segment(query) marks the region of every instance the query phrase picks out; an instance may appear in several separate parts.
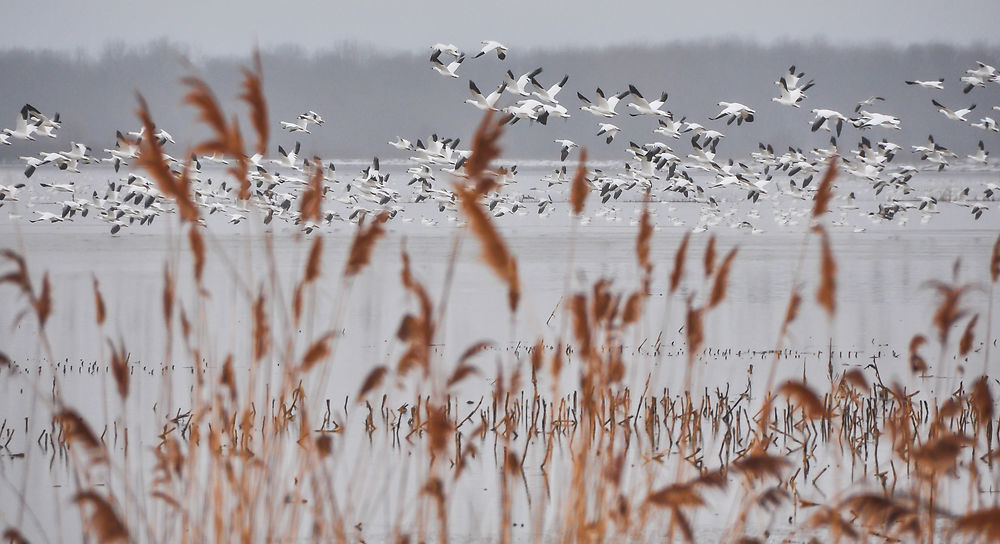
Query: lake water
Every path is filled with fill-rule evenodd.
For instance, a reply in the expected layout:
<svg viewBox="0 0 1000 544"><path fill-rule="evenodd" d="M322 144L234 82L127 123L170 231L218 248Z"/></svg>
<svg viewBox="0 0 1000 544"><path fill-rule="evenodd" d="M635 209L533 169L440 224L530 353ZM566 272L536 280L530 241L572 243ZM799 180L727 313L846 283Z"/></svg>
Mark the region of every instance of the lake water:
<svg viewBox="0 0 1000 544"><path fill-rule="evenodd" d="M566 184L552 189L555 214L539 218L532 196L550 165L522 166L517 183L504 191L525 194L528 213L495 219L517 260L524 294L515 320L506 312L506 289L479 259L480 245L431 203L403 203L363 273L350 283L339 279L356 226L338 221L307 236L280 219L265 228L256 209L239 225L229 225L220 213L208 218L204 298L194 296L191 256L174 217L160 217L150 226L131 225L112 237L108 225L92 217L61 223L27 223L36 209L59 213L61 197L37 187L39 182L75 180L79 195L105 185L111 171L90 170L75 176L38 171L19 201L0 206L0 246L24 253L35 281L48 271L53 289L53 312L46 329L53 362L42 348L34 318L13 319L28 303L9 285L0 286L0 349L18 365L19 376L4 370L0 388L5 426L17 428L5 452L28 455L0 460L4 485L0 491L0 523L54 528L72 536L76 513L59 515L43 505L48 501L67 504L75 486L65 463L37 454L36 438L48 425L44 394L57 379L64 402L77 408L96 429L104 429L117 411L112 380L103 369L110 355L106 337L125 345L135 366L127 413L134 451L150 451L164 415L187 410L192 368L179 337L168 347L160 302L166 264L178 279L179 302L196 326L204 359L214 367L232 353L237 372L248 369L251 330L249 293L265 292L286 306L314 236L324 236L323 273L307 305L307 317L299 327L288 325L286 312L270 307L279 338L300 354L308 341L333 328L340 331L335 357L308 391L312 399L330 399L340 420L353 428L363 425L364 413L341 408L371 369L380 364L394 365L403 350L395 336L401 317L416 306L400 286L401 250L410 253L414 274L435 301L441 300L452 250L457 247L454 276L436 344L438 358L448 369L471 344L486 339L495 344L475 360L481 372L461 388L461 401L476 401L491 390L498 369L527 364L527 348L541 337L550 346L564 333L562 307L566 294L587 289L600 278L612 279L614 288L627 294L638 285L635 240L642 196L635 189L603 212L596 193L587 199L588 224L574 225L565 202ZM837 264L837 315L830 321L813 301L819 270L818 237L807 235L810 201L780 195L749 204L738 190L719 190L719 222L692 236L684 280L678 294L666 294L674 255L684 233L699 223L705 206L654 191L653 276L647 312L624 340L628 363L625 383L641 392L648 377L651 391L682 389L684 370L684 299L702 301L711 287L702 279L701 260L710 235L716 235L719 255L738 246L725 301L706 316L706 351L697 357L692 390L752 384L758 399L778 334L792 286L797 282L806 301L786 343L791 350L779 367L779 378L806 376L824 381L831 363L835 372L876 362L884 380L899 379L929 393L948 392L982 371L984 343L996 344L998 324L986 331L990 252L1000 230L997 202L980 202L984 186L1000 179L996 172L923 173L911 183L922 193L956 198L963 187L988 210L976 221L968 203L939 202L933 215L911 210L886 221L868 216L890 197L873 194L869 183L841 176L827 223ZM907 346L914 333L931 336L936 296L927 281L952 279L958 261L958 281L973 286L963 302L970 313L980 312L976 349L965 362L930 356L927 377L910 377ZM487 455L455 494L471 500L454 502L455 518L474 520L480 511L495 512L496 466ZM392 465L401 453L374 443L355 452L343 445L347 461L369 455ZM359 504L358 517L385 523L399 505ZM94 322L93 279L99 282L109 316L102 330ZM18 492L26 482L37 524L17 518ZM496 519L480 526L456 521L458 533L473 539L490 534ZM151 455L134 455L128 471L149 476ZM524 486L528 495L549 485L536 470ZM407 384L386 384L385 391L395 400L408 398ZM561 388L571 391L577 378L571 354ZM345 474L344 489L364 488L364 473ZM708 514L696 520L702 534L710 538L716 521ZM23 180L18 169L0 169L0 184ZM406 173L393 173L406 202L415 189L402 187ZM1000 362L993 356L988 373L996 377ZM327 202L346 217L350 206ZM852 191L857 197L851 208L842 197ZM968 365L966 376L955 365Z"/></svg>

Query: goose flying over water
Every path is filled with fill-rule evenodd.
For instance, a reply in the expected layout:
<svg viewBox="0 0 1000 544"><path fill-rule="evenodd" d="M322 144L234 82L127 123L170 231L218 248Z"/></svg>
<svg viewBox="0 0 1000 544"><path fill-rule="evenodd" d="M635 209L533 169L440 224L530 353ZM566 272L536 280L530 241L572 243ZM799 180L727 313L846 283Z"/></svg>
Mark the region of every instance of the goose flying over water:
<svg viewBox="0 0 1000 544"><path fill-rule="evenodd" d="M912 86L918 86L922 88L929 89L943 89L943 83L945 79L941 78L937 80L930 80L926 81L918 80L909 80L905 81L906 84Z"/></svg>
<svg viewBox="0 0 1000 544"><path fill-rule="evenodd" d="M496 104L499 100L507 86L506 82L502 83L498 88L488 95L484 96L474 82L470 79L469 87L472 98L464 101L483 111L491 110L496 111Z"/></svg>
<svg viewBox="0 0 1000 544"><path fill-rule="evenodd" d="M536 91L532 92L532 95L537 97L542 101L556 104L557 102L556 96L565 85L569 78L568 74L564 76L559 83L553 85L547 89L542 86L534 77L529 78L531 83L536 89Z"/></svg>
<svg viewBox="0 0 1000 544"><path fill-rule="evenodd" d="M727 102L721 101L716 104L723 108L720 113L709 119L716 120L724 117L728 117L727 125L735 121L740 125L745 121L749 123L753 122L756 111L743 104L735 102Z"/></svg>
<svg viewBox="0 0 1000 544"><path fill-rule="evenodd" d="M557 139L553 142L560 145L560 160L565 161L571 149L578 147L578 144L570 140L566 139Z"/></svg>
<svg viewBox="0 0 1000 544"><path fill-rule="evenodd" d="M499 60L504 60L506 57L506 53L508 49L506 46L499 42L491 40L483 40L482 42L483 48L472 58L478 58L492 51L495 52Z"/></svg>
<svg viewBox="0 0 1000 544"><path fill-rule="evenodd" d="M640 115L651 115L664 117L668 117L668 113L660 109L666 102L669 94L665 92L661 93L660 98L652 101L647 101L633 84L629 84L629 91L634 101L627 106L637 111L629 114L633 116Z"/></svg>
<svg viewBox="0 0 1000 544"><path fill-rule="evenodd" d="M992 118L987 116L982 118L979 123L971 123L970 126L984 130L994 132L1000 132L1000 125L998 125L997 121Z"/></svg>
<svg viewBox="0 0 1000 544"><path fill-rule="evenodd" d="M976 105L974 104L966 108L952 111L940 103L933 99L932 100L932 104L944 115L949 119L964 122L966 122L966 115L975 109Z"/></svg>
<svg viewBox="0 0 1000 544"><path fill-rule="evenodd" d="M608 123L599 123L599 130L596 135L599 136L606 136L606 143L610 144L618 133L620 133L621 129L615 125Z"/></svg>
<svg viewBox="0 0 1000 544"><path fill-rule="evenodd" d="M580 109L601 117L611 118L616 115L615 109L620 100L627 96L630 92L624 92L607 98L602 90L599 87L596 91L597 97L593 102L579 92L577 94L578 98L585 103Z"/></svg>
<svg viewBox="0 0 1000 544"><path fill-rule="evenodd" d="M432 55L436 53L447 53L455 57L460 56L460 52L454 44L437 43L431 46L432 51Z"/></svg>
<svg viewBox="0 0 1000 544"><path fill-rule="evenodd" d="M823 128L828 131L832 131L831 124L834 124L837 136L840 136L843 124L848 118L842 114L836 111L827 109L814 109L810 111L816 116L811 126L811 131L815 132L821 128Z"/></svg>
<svg viewBox="0 0 1000 544"><path fill-rule="evenodd" d="M35 141L33 134L37 132L39 127L42 123L41 119L29 122L31 107L30 105L23 106L17 119L16 124L14 129L3 129L2 133L8 137L18 140L26 140Z"/></svg>
<svg viewBox="0 0 1000 544"><path fill-rule="evenodd" d="M780 104L798 108L801 101L807 97L804 92L813 86L814 83L811 81L802 87L794 87L787 84L783 77L779 82L780 95L777 97L772 97L771 100Z"/></svg>
<svg viewBox="0 0 1000 544"><path fill-rule="evenodd" d="M984 144L981 139L978 143L978 151L973 155L967 155L967 157L974 162L979 163L984 165L987 164L989 152L985 150Z"/></svg>
<svg viewBox="0 0 1000 544"><path fill-rule="evenodd" d="M460 77L456 72L465 58L463 53L456 60L446 65L439 59L442 52L440 50L436 50L429 59L432 64L432 69L445 76L456 78Z"/></svg>
<svg viewBox="0 0 1000 544"><path fill-rule="evenodd" d="M528 84L539 74L542 72L542 68L540 67L532 71L524 74L515 79L514 74L508 69L506 73L506 89L509 93L526 97L531 95L527 89Z"/></svg>

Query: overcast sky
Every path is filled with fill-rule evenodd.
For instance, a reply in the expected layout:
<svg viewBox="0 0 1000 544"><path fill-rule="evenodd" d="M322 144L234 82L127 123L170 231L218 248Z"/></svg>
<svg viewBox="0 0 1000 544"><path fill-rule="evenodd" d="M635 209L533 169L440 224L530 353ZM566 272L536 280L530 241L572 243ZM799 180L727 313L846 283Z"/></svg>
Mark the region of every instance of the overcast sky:
<svg viewBox="0 0 1000 544"><path fill-rule="evenodd" d="M479 3L446 1L297 1L115 0L91 2L76 0L6 1L0 48L26 47L97 53L109 42L140 44L164 37L190 47L193 54L245 54L256 42L265 47L291 43L312 50L333 48L345 41L387 50L419 50L436 41L452 42L464 49L473 49L482 39L496 39L514 47L561 46L594 46L735 38L765 42L823 39L830 43L864 43L879 41L900 45L940 42L965 45L978 42L1000 44L996 28L1000 17L999 0L831 0L819 3L805 0L645 2L622 0L575 0L571 1L509 0Z"/></svg>

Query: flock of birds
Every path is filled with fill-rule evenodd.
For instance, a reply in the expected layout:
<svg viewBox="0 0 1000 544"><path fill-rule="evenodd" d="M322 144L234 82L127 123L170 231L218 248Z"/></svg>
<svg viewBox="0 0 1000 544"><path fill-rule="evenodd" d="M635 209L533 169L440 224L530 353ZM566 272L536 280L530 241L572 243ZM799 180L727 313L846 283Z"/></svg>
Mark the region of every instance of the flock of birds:
<svg viewBox="0 0 1000 544"><path fill-rule="evenodd" d="M656 123L653 133L668 140L690 139L690 152L679 152L663 141L627 144L624 169L613 173L592 167L587 173L587 182L602 204L593 216L619 222L618 200L641 200L647 191L664 204L685 200L702 204L695 232L725 223L759 233L759 211L753 206L745 217L736 217L736 209L724 209L720 195L734 194L751 201L786 198L808 199L817 186L811 181L832 157L839 157L842 172L869 184L876 195L888 189L893 197L876 201L877 209L857 213L876 222L894 221L905 225L908 210L920 211L922 223L930 220L942 195L916 191L909 182L923 169L942 170L961 157L929 137L927 144L912 146L915 164L892 164L904 149L887 138L868 138L871 129L900 129L900 118L873 110L884 99L876 96L860 101L849 115L827 108L811 108L810 130L831 133L829 146L804 152L792 147L780 153L762 142L747 161L719 160L716 150L726 134L685 117L677 119L667 107L668 93L646 96L633 84L625 91L610 94L599 88L589 97L578 91L579 110L596 117L596 134L610 145L623 131L612 122L625 102L630 116L646 116ZM416 218L408 209L428 210L419 203L435 204L439 214L422 214L421 223L434 226L442 216L453 223L461 221L450 184L437 182L440 174L461 177L471 150L460 148L460 139L433 136L412 142L399 136L388 145L409 155L405 187L390 182L390 173L381 169L378 156L351 179L339 179L334 162L314 164L300 156L300 141L287 150L279 145L274 159L257 154L247 158L251 166L252 198L248 201L236 200L237 189L222 169L203 168L203 165L227 165L233 158L214 155L191 156L194 200L210 216L220 212L236 225L258 214L266 224L277 218L294 224L308 233L339 221L357 221L367 213L384 210L408 223ZM173 212L173 206L148 177L126 169L138 158L142 138L154 138L163 146L176 143L168 132L160 128L153 134L117 131L115 144L98 157L87 145L71 142L69 151L42 152L37 156L22 156L25 179L44 167L77 174L85 164L108 164L121 176L87 195L73 183L23 182L0 186L0 207L29 193L30 222L64 222L93 214L110 224L112 235L132 225L148 225L159 216ZM542 67L517 76L508 69L501 82L487 95L470 79L468 104L481 110L498 112L506 123L546 125L549 118L570 118L569 108L559 101L569 75L548 86L540 82ZM502 190L492 195L487 204L494 217L529 214L534 207L541 218L551 215L564 198L576 167L564 165L579 145L568 138L555 138L562 166L519 189L517 165L499 166L496 173ZM56 137L61 124L58 112L49 117L27 103L21 109L14 128L0 131L0 145ZM319 223L300 221L295 201L308 184L309 171L323 170L325 211ZM775 81L777 95L770 100L786 107L801 108L814 82L792 66ZM454 44L431 45L430 67L443 76L456 79L466 56ZM988 210L989 200L1000 196L1000 185L986 183L981 197L969 187L948 196L948 202L968 208L977 220ZM932 98L932 106L949 119L992 134L1000 132L997 121L988 115L972 123L974 105L954 110ZM720 101L718 113L708 119L738 126L754 122L757 111L743 103ZM1000 82L998 69L980 62L959 78L965 93ZM292 121L280 121L280 128L294 135L311 135L310 127L324 125L322 115L309 110ZM809 208L775 204L773 214L777 225L796 224ZM503 61L509 49L497 41L484 41L475 57L494 56ZM861 132L858 145L844 153L839 143L846 125ZM850 192L834 225L865 229L847 222L847 211L858 209ZM976 151L963 157L973 164L987 165L990 155L981 139ZM57 196L50 211L38 209L36 187ZM904 82L930 91L944 89L945 79ZM164 153L165 162L179 172L185 161ZM675 227L686 224L675 217L667 217Z"/></svg>

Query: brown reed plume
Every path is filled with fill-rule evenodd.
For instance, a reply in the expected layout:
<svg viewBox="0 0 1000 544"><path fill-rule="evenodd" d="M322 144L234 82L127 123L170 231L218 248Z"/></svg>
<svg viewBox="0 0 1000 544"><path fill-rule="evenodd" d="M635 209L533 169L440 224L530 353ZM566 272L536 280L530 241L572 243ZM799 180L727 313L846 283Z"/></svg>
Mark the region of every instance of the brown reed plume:
<svg viewBox="0 0 1000 544"><path fill-rule="evenodd" d="M15 264L15 270L0 277L0 285L7 283L13 284L28 301L36 316L41 328L44 328L52 309L51 288L47 271L43 276L41 288L37 293L31 283L26 262L22 255L8 249L0 250L0 256ZM18 323L23 315L23 312L14 319L14 324Z"/></svg>
<svg viewBox="0 0 1000 544"><path fill-rule="evenodd" d="M388 212L381 212L366 226L364 217L359 221L357 230L350 249L348 259L345 265L344 276L348 278L355 276L368 265L376 243L385 233L383 225L388 219Z"/></svg>
<svg viewBox="0 0 1000 544"><path fill-rule="evenodd" d="M820 234L821 244L820 282L816 292L816 298L817 302L826 312L831 319L836 311L836 285L837 265L830 246L830 240L825 228L820 225L818 225L813 229ZM828 171L828 176L830 171L835 169L832 166Z"/></svg>
<svg viewBox="0 0 1000 544"><path fill-rule="evenodd" d="M319 157L314 157L311 163L313 169L308 180L306 189L301 194L299 201L300 220L303 222L315 221L320 221L322 216L321 207L323 196L323 168L322 163Z"/></svg>
<svg viewBox="0 0 1000 544"><path fill-rule="evenodd" d="M151 137L142 138L139 144L140 154L136 161L137 166L146 170L157 184L158 189L166 195L174 199L177 206L178 214L182 221L197 222L199 214L191 196L191 180L188 174L190 165L190 158L185 164L180 176L176 176L170 169L164 159L162 149L157 139L150 136L155 133L155 127L143 97L138 95L139 108L137 114L141 120L145 133Z"/></svg>
<svg viewBox="0 0 1000 544"><path fill-rule="evenodd" d="M458 183L454 185L460 210L465 217L469 228L475 238L479 240L482 247L482 259L508 287L508 302L511 312L516 312L520 296L520 283L515 259L481 204L482 197L496 186L495 177L487 171L488 164L500 154L499 139L503 131L501 119L494 122L492 112L487 112L473 139L470 159L466 164L466 170L469 178L467 183Z"/></svg>
<svg viewBox="0 0 1000 544"><path fill-rule="evenodd" d="M22 533L16 529L12 527L7 527L2 535L2 539L8 544L30 544L26 537Z"/></svg>
<svg viewBox="0 0 1000 544"><path fill-rule="evenodd" d="M839 156L835 154L828 159L828 164L827 169L822 179L814 196L814 204L812 210L811 216L814 220L829 211L829 203L832 197L833 182L837 175L837 164L839 160Z"/></svg>
<svg viewBox="0 0 1000 544"><path fill-rule="evenodd" d="M571 183L570 194L570 203L573 214L579 216L583 211L586 197L589 192L586 179L587 173L586 163L587 157L587 152L585 148L581 148L578 167Z"/></svg>
<svg viewBox="0 0 1000 544"><path fill-rule="evenodd" d="M670 278L669 294L673 294L678 287L683 276L686 253L690 236L690 232L686 232L675 254L673 269Z"/></svg>
<svg viewBox="0 0 1000 544"><path fill-rule="evenodd" d="M737 253L738 248L734 247L727 254L715 277L707 308L713 308L723 301L727 288L727 283L730 270L733 261Z"/></svg>
<svg viewBox="0 0 1000 544"><path fill-rule="evenodd" d="M715 247L716 245L716 236L712 234L707 244L703 260L704 270L704 274L706 278L712 275L714 269L716 253Z"/></svg>
<svg viewBox="0 0 1000 544"><path fill-rule="evenodd" d="M106 318L106 313L104 301L99 288L99 284L96 276L92 274L93 288L95 303L96 321L98 325L103 325Z"/></svg>
<svg viewBox="0 0 1000 544"><path fill-rule="evenodd" d="M82 491L75 495L73 501L84 511L89 510L89 515L83 514L85 529L92 534L98 543L127 542L131 540L128 529L121 520L114 507L106 498L94 491Z"/></svg>
<svg viewBox="0 0 1000 544"><path fill-rule="evenodd" d="M260 54L259 50L255 50L253 56L253 68L243 68L244 79L243 84L243 93L239 96L250 107L250 118L257 136L256 152L262 155L266 154L269 135L269 127L267 103L263 90L263 73ZM241 193L240 199L246 199L249 195L243 196Z"/></svg>

